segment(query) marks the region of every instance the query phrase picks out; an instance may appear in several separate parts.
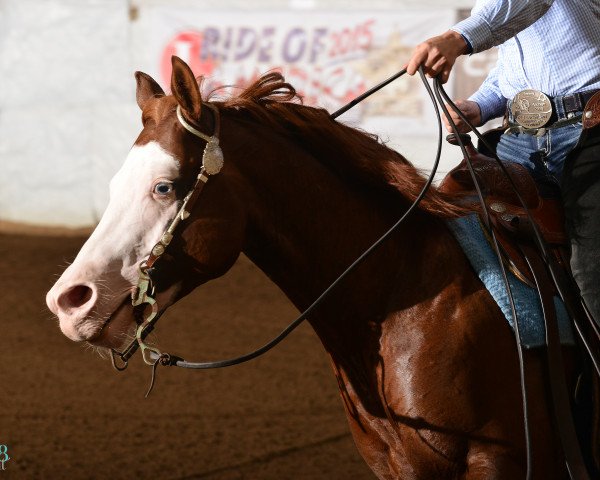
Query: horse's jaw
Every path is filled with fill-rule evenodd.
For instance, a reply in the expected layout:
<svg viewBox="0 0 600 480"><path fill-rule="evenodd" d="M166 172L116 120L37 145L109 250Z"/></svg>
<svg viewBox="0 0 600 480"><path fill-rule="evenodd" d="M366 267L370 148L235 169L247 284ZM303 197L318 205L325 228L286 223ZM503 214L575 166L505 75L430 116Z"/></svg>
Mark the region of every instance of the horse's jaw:
<svg viewBox="0 0 600 480"><path fill-rule="evenodd" d="M100 347L112 349L119 349L126 341L134 336L136 323L134 317L134 311L129 295L123 301L117 308L106 320L97 334L90 338L86 339L88 343L96 347Z"/></svg>
<svg viewBox="0 0 600 480"><path fill-rule="evenodd" d="M135 333L140 323L146 319L152 309L148 306L141 306L137 308L141 309L137 313L132 304L131 298L128 296L110 316L97 334L86 341L93 346L118 350L135 338ZM164 291L157 294L155 299L158 310L163 311L165 310L177 301L180 289L180 285L176 284Z"/></svg>

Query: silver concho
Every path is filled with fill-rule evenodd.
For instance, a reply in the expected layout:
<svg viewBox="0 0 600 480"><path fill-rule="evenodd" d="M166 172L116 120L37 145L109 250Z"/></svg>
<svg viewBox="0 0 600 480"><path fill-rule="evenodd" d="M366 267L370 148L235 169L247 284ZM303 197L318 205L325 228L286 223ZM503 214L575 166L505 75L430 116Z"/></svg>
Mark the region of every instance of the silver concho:
<svg viewBox="0 0 600 480"><path fill-rule="evenodd" d="M493 203L490 205L490 209L495 212L499 213L503 213L506 211L506 207L504 204L497 202L499 203Z"/></svg>
<svg viewBox="0 0 600 480"><path fill-rule="evenodd" d="M516 122L520 125L526 128L531 129L539 128L545 126L551 118L553 110L551 101L545 94L539 91L531 89L527 89L516 94L512 101L511 111Z"/></svg>
<svg viewBox="0 0 600 480"><path fill-rule="evenodd" d="M203 157L203 166L205 170L208 175L214 175L219 173L223 166L224 162L224 158L223 153L220 147L218 138L213 136L207 144L204 150Z"/></svg>

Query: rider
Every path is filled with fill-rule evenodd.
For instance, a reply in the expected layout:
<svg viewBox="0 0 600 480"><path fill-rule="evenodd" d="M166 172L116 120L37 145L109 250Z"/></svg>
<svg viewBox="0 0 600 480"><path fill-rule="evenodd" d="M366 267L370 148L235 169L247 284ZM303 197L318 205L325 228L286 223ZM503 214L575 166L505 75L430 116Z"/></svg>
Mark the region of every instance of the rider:
<svg viewBox="0 0 600 480"><path fill-rule="evenodd" d="M583 297L594 318L600 325L600 134L598 126L582 137L582 116L584 107L593 94L600 90L600 0L477 0L470 16L441 35L430 38L416 47L406 69L412 76L421 64L429 76L437 76L445 83L458 56L475 53L500 45L498 63L474 95L468 99L455 102L474 126L480 126L492 118L505 115L511 127L501 137L496 151L501 159L521 163L531 171L543 193L561 186L572 252L571 267ZM519 126L518 110L524 108L526 114L532 97L546 114L529 115ZM452 111L452 117L461 132L467 132L470 128ZM447 129L452 132L449 122L445 119Z"/></svg>

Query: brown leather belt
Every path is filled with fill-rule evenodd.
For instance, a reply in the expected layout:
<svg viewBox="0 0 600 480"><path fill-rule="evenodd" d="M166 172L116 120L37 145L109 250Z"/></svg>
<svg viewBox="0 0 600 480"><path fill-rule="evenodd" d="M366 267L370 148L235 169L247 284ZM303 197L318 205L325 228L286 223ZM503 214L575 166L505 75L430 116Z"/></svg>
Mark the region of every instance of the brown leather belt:
<svg viewBox="0 0 600 480"><path fill-rule="evenodd" d="M551 99L554 105L561 101L564 108L566 114L578 112L582 111L587 103L596 93L600 92L600 90L592 90L590 91L582 92L563 96L555 97Z"/></svg>

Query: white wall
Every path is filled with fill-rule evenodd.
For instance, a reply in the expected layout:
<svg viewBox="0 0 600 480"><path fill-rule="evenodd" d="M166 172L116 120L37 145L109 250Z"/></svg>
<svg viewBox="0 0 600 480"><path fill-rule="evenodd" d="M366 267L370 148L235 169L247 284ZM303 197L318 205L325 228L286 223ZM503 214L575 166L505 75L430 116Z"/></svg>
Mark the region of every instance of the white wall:
<svg viewBox="0 0 600 480"><path fill-rule="evenodd" d="M104 208L105 195L96 195L99 189L106 190L106 181L125 156L132 141L137 113L132 107L132 61L127 48L130 33L127 3L121 0L84 2L57 0L40 1L20 0L5 0L1 6L2 26L0 34L0 159L2 166L4 188L0 189L0 219L50 225L84 226L94 223Z"/></svg>
<svg viewBox="0 0 600 480"><path fill-rule="evenodd" d="M270 10L364 10L364 0L256 0L201 1L193 0L86 0L0 0L0 160L3 172L0 193L0 220L46 225L87 226L97 222L106 204L108 181L123 161L139 129L139 112L135 104L133 71L149 70L156 61L145 47L145 42L152 36L151 25L144 21L152 9L160 6L191 7L208 11L259 10L267 15ZM433 130L418 136L392 138L393 144L407 157L423 167L431 162L435 148ZM392 15L405 9L449 9L449 2L440 0L370 0L369 10L387 10ZM474 1L452 1L452 8L470 8ZM445 170L459 157L457 151L446 155ZM440 33L451 25L439 24Z"/></svg>

